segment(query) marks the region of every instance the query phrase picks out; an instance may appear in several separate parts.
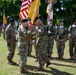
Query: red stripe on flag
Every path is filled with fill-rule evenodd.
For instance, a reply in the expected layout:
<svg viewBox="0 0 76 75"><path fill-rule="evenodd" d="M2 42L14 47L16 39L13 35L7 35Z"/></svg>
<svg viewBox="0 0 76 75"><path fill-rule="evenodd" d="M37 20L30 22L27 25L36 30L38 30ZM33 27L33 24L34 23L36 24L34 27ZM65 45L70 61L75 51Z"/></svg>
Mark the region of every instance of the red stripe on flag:
<svg viewBox="0 0 76 75"><path fill-rule="evenodd" d="M27 15L25 11L23 12L22 13L24 17L23 19L27 17ZM25 13L24 14L24 12L25 12Z"/></svg>
<svg viewBox="0 0 76 75"><path fill-rule="evenodd" d="M28 8L26 8L21 10L20 11L20 12L28 10Z"/></svg>
<svg viewBox="0 0 76 75"><path fill-rule="evenodd" d="M22 20L22 15L20 13L19 15Z"/></svg>
<svg viewBox="0 0 76 75"><path fill-rule="evenodd" d="M25 4L24 4L20 7L23 7L29 4L27 3Z"/></svg>
<svg viewBox="0 0 76 75"><path fill-rule="evenodd" d="M32 1L33 2L35 0L23 0L22 3L20 13L20 18L23 19L28 17L28 9Z"/></svg>

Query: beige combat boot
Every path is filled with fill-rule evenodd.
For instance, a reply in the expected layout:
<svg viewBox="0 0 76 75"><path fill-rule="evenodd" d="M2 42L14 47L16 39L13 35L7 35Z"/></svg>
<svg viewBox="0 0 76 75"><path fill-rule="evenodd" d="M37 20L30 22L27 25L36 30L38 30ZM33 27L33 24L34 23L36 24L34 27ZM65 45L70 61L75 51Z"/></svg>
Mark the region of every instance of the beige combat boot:
<svg viewBox="0 0 76 75"><path fill-rule="evenodd" d="M24 68L20 68L20 74L28 74L29 72Z"/></svg>

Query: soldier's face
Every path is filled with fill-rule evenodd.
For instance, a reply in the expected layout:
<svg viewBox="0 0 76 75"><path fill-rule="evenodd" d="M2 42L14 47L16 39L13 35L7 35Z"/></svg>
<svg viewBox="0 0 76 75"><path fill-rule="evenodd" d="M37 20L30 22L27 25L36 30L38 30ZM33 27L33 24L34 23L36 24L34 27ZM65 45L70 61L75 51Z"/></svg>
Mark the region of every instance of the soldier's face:
<svg viewBox="0 0 76 75"><path fill-rule="evenodd" d="M41 20L39 19L37 19L35 23L36 25L40 25L41 24Z"/></svg>
<svg viewBox="0 0 76 75"><path fill-rule="evenodd" d="M74 22L74 25L76 25L76 22Z"/></svg>
<svg viewBox="0 0 76 75"><path fill-rule="evenodd" d="M50 21L51 25L53 22L54 21Z"/></svg>
<svg viewBox="0 0 76 75"><path fill-rule="evenodd" d="M11 22L12 25L16 24L14 23L16 22Z"/></svg>
<svg viewBox="0 0 76 75"><path fill-rule="evenodd" d="M62 22L60 22L61 27L63 25L65 24Z"/></svg>
<svg viewBox="0 0 76 75"><path fill-rule="evenodd" d="M29 26L28 25L28 21L24 22L21 24L25 27Z"/></svg>

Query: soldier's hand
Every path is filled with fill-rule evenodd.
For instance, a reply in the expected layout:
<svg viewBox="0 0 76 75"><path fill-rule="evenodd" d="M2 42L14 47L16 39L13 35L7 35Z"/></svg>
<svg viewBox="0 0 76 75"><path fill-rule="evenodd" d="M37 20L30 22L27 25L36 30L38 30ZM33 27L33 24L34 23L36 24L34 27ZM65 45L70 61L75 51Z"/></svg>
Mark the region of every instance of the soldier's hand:
<svg viewBox="0 0 76 75"><path fill-rule="evenodd" d="M33 26L29 26L28 29L28 30L32 30L33 28Z"/></svg>

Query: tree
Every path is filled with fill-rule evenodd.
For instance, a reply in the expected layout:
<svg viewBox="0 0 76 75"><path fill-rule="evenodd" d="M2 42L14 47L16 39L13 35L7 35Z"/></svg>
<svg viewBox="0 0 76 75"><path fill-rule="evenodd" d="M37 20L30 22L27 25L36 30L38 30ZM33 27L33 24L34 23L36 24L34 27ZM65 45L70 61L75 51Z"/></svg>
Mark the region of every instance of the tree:
<svg viewBox="0 0 76 75"><path fill-rule="evenodd" d="M76 8L76 4L75 6L76 2L75 0L63 0L63 2L60 2L60 0L58 0L57 4L55 6L55 10L54 14L55 16L53 17L58 18L63 18L67 26L68 27L71 23L72 19L74 19L76 15L76 10L75 12ZM59 10L60 11L56 11L57 7Z"/></svg>
<svg viewBox="0 0 76 75"><path fill-rule="evenodd" d="M63 18L65 22L67 25L68 26L70 24L72 19L75 18L76 14L76 0L57 0L57 2L54 7L54 24L58 18ZM6 14L7 18L12 17L16 17L14 18L19 19L20 6L21 6L22 1L20 0L0 0L0 18L2 21L2 13L4 8L6 10ZM46 11L47 5L45 1L47 0L42 1L44 0L41 0L40 12L41 18L44 24L45 23L46 25L47 17Z"/></svg>

